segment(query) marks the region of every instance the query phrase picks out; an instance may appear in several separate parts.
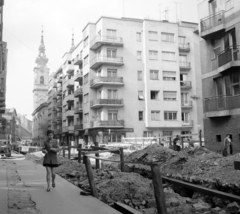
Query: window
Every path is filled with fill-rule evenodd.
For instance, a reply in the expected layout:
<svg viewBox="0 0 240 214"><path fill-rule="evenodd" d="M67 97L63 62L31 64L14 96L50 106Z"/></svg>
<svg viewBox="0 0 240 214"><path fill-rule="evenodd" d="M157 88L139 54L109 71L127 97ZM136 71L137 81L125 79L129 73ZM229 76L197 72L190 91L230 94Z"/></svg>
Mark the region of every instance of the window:
<svg viewBox="0 0 240 214"><path fill-rule="evenodd" d="M88 94L85 94L84 97L84 103L88 103Z"/></svg>
<svg viewBox="0 0 240 214"><path fill-rule="evenodd" d="M108 113L108 120L111 121L117 121L118 117L118 111L116 110L109 110Z"/></svg>
<svg viewBox="0 0 240 214"><path fill-rule="evenodd" d="M143 121L143 111L139 111L138 113L139 119L139 121Z"/></svg>
<svg viewBox="0 0 240 214"><path fill-rule="evenodd" d="M164 91L163 94L163 99L166 100L176 100L177 96L177 92L175 91Z"/></svg>
<svg viewBox="0 0 240 214"><path fill-rule="evenodd" d="M87 36L84 40L84 49L88 44L88 38Z"/></svg>
<svg viewBox="0 0 240 214"><path fill-rule="evenodd" d="M174 71L163 71L163 80L168 81L175 81L176 79L176 72Z"/></svg>
<svg viewBox="0 0 240 214"><path fill-rule="evenodd" d="M149 53L149 59L152 60L158 60L158 51L154 51L150 50Z"/></svg>
<svg viewBox="0 0 240 214"><path fill-rule="evenodd" d="M118 98L117 94L117 90L109 89L108 90L108 99L117 99Z"/></svg>
<svg viewBox="0 0 240 214"><path fill-rule="evenodd" d="M187 93L181 93L181 102L184 104L188 104L189 102L189 94Z"/></svg>
<svg viewBox="0 0 240 214"><path fill-rule="evenodd" d="M136 40L137 42L141 42L142 38L141 40L141 32L137 32L136 35Z"/></svg>
<svg viewBox="0 0 240 214"><path fill-rule="evenodd" d="M107 69L107 77L117 77L117 69Z"/></svg>
<svg viewBox="0 0 240 214"><path fill-rule="evenodd" d="M182 112L182 121L185 122L189 122L190 120L190 116L189 112Z"/></svg>
<svg viewBox="0 0 240 214"><path fill-rule="evenodd" d="M89 121L89 114L87 113L85 114L84 115L84 123L88 123Z"/></svg>
<svg viewBox="0 0 240 214"><path fill-rule="evenodd" d="M156 31L149 31L149 40L152 41L157 41L158 39L158 35Z"/></svg>
<svg viewBox="0 0 240 214"><path fill-rule="evenodd" d="M184 36L180 36L178 37L179 41L178 40L179 44L185 44L185 41L186 37Z"/></svg>
<svg viewBox="0 0 240 214"><path fill-rule="evenodd" d="M161 35L162 41L170 42L174 42L174 34L172 33L167 33L163 32Z"/></svg>
<svg viewBox="0 0 240 214"><path fill-rule="evenodd" d="M142 60L142 52L141 51L137 51L137 60Z"/></svg>
<svg viewBox="0 0 240 214"><path fill-rule="evenodd" d="M163 136L172 136L172 131L163 131Z"/></svg>
<svg viewBox="0 0 240 214"><path fill-rule="evenodd" d="M83 63L85 67L88 63L88 54L84 59L84 63Z"/></svg>
<svg viewBox="0 0 240 214"><path fill-rule="evenodd" d="M240 94L240 87L239 83L240 85L239 77L239 73L237 72L230 75L231 82L231 85L232 95L235 95Z"/></svg>
<svg viewBox="0 0 240 214"><path fill-rule="evenodd" d="M98 110L100 111L97 111L97 119L99 122L102 118L102 110Z"/></svg>
<svg viewBox="0 0 240 214"><path fill-rule="evenodd" d="M153 137L153 131L144 131L143 133L143 137Z"/></svg>
<svg viewBox="0 0 240 214"><path fill-rule="evenodd" d="M159 99L158 95L159 97L159 91L150 91L150 98L153 100L158 100Z"/></svg>
<svg viewBox="0 0 240 214"><path fill-rule="evenodd" d="M226 10L228 10L232 8L233 7L232 0L226 0L225 4Z"/></svg>
<svg viewBox="0 0 240 214"><path fill-rule="evenodd" d="M159 79L158 75L159 71L157 70L150 70L150 79L153 80L158 80Z"/></svg>
<svg viewBox="0 0 240 214"><path fill-rule="evenodd" d="M97 99L101 99L102 97L102 90L99 90L97 93Z"/></svg>
<svg viewBox="0 0 240 214"><path fill-rule="evenodd" d="M162 54L162 59L166 61L175 61L175 52L169 52L163 51Z"/></svg>
<svg viewBox="0 0 240 214"><path fill-rule="evenodd" d="M99 77L101 76L102 70L100 69L96 71L96 76Z"/></svg>
<svg viewBox="0 0 240 214"><path fill-rule="evenodd" d="M138 81L142 81L142 71L138 71Z"/></svg>
<svg viewBox="0 0 240 214"><path fill-rule="evenodd" d="M40 85L44 85L44 77L42 76L40 76Z"/></svg>
<svg viewBox="0 0 240 214"><path fill-rule="evenodd" d="M113 29L107 29L107 37L108 39L112 39L116 37L116 33L117 31Z"/></svg>
<svg viewBox="0 0 240 214"><path fill-rule="evenodd" d="M143 92L144 91L138 91L138 100L143 100L144 99Z"/></svg>
<svg viewBox="0 0 240 214"><path fill-rule="evenodd" d="M88 75L87 73L84 77L84 84L87 84L88 82Z"/></svg>
<svg viewBox="0 0 240 214"><path fill-rule="evenodd" d="M107 49L107 57L112 58L116 58L116 54L117 50L115 49Z"/></svg>
<svg viewBox="0 0 240 214"><path fill-rule="evenodd" d="M164 112L164 120L177 120L177 112Z"/></svg>
<svg viewBox="0 0 240 214"><path fill-rule="evenodd" d="M151 120L154 121L159 121L160 119L160 111L151 111Z"/></svg>
<svg viewBox="0 0 240 214"><path fill-rule="evenodd" d="M221 141L221 135L216 135L216 142L220 143Z"/></svg>

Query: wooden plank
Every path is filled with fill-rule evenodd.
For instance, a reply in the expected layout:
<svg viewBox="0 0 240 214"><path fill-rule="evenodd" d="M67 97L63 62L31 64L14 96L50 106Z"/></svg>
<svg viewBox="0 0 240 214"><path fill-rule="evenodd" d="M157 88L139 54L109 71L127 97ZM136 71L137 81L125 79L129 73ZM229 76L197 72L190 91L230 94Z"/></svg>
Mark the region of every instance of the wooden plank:
<svg viewBox="0 0 240 214"><path fill-rule="evenodd" d="M82 160L81 154L82 144L79 144L78 151L78 163L81 163L81 158Z"/></svg>
<svg viewBox="0 0 240 214"><path fill-rule="evenodd" d="M114 208L122 213L127 214L142 214L142 212L140 212L127 205L120 202L114 202Z"/></svg>
<svg viewBox="0 0 240 214"><path fill-rule="evenodd" d="M95 185L93 173L90 160L89 159L87 156L84 156L84 162L86 169L89 183L91 190L92 197L93 196L95 197L98 198L98 195L96 185Z"/></svg>
<svg viewBox="0 0 240 214"><path fill-rule="evenodd" d="M110 152L111 153L119 154L119 150L117 149L113 150L108 150L96 151L90 150L92 151L87 152L87 154L91 154L102 153Z"/></svg>
<svg viewBox="0 0 240 214"><path fill-rule="evenodd" d="M120 157L120 162L121 160L120 165L121 172L124 172L124 153L123 148L121 148L119 149Z"/></svg>
<svg viewBox="0 0 240 214"><path fill-rule="evenodd" d="M96 169L99 169L100 167L100 161L97 159L95 159ZM97 150L99 145L99 143L97 142L95 142L95 147L97 148L92 148ZM97 153L96 152L95 157L99 157L99 153Z"/></svg>
<svg viewBox="0 0 240 214"><path fill-rule="evenodd" d="M162 180L161 176L160 169L159 165L155 164L153 164L151 165L152 177L154 189L154 193L157 207L158 214L167 214L166 204L165 201L165 197L162 184Z"/></svg>
<svg viewBox="0 0 240 214"><path fill-rule="evenodd" d="M188 183L186 182L174 179L163 176L162 175L162 180L168 182L179 185L183 186L190 189L205 193L210 194L214 196L216 196L220 198L229 199L227 200L233 201L240 202L240 197L236 195L231 194L216 190L211 189L197 185Z"/></svg>

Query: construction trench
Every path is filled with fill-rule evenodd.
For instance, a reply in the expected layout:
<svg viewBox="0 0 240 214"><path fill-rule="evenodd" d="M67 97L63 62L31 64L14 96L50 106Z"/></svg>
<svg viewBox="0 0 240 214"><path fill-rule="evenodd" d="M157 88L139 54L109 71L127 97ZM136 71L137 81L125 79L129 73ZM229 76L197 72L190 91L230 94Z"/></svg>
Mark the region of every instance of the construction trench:
<svg viewBox="0 0 240 214"><path fill-rule="evenodd" d="M168 214L186 213L195 214L218 214L230 213L228 214L240 213L240 179L240 171L234 169L234 161L240 160L240 154L224 157L220 154L210 151L205 148L190 148L177 152L157 144L153 144L142 150L137 151L130 154L125 154L124 160L127 162L139 162L143 164L125 164L123 173L119 168L119 163L102 162L101 169L93 169L94 179L98 193L98 198L102 201L114 207L115 202L120 202L144 214L157 214L156 204L151 176L151 171L150 166L143 165L152 161L159 163L161 173L163 177L163 186ZM90 188L84 164L62 157L60 157L61 165L56 169L57 174L66 179L86 192L90 192ZM211 194L192 188L172 182L171 179L194 185L208 189L221 191L221 195L229 195L234 197L220 197L216 194ZM41 164L40 158L32 154L28 154L25 158ZM119 160L119 155L114 154L107 159L115 160Z"/></svg>

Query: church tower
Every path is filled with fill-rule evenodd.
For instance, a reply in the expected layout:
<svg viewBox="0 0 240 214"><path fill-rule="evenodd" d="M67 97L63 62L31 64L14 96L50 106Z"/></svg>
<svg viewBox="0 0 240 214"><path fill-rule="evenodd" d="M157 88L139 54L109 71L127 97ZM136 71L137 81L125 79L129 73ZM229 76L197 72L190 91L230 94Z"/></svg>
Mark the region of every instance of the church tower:
<svg viewBox="0 0 240 214"><path fill-rule="evenodd" d="M39 54L35 61L37 65L34 69L34 77L33 96L33 111L35 111L37 107L39 107L42 103L47 102L48 96L48 89L49 73L49 69L47 66L48 59L46 56L45 52L45 48L43 36L43 29L42 32L41 41L38 51L39 49Z"/></svg>

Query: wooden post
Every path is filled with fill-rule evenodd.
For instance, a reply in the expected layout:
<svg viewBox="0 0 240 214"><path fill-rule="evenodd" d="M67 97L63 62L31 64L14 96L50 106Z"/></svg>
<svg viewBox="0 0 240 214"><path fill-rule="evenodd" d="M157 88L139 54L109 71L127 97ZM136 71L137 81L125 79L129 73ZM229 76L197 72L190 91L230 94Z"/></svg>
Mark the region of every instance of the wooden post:
<svg viewBox="0 0 240 214"><path fill-rule="evenodd" d="M124 152L122 146L119 150L120 156L120 166L121 172L124 172Z"/></svg>
<svg viewBox="0 0 240 214"><path fill-rule="evenodd" d="M95 184L94 181L93 173L90 160L89 159L85 154L84 157L84 161L87 173L89 183L91 190L92 197L93 196L95 197L98 198L97 189Z"/></svg>
<svg viewBox="0 0 240 214"><path fill-rule="evenodd" d="M63 157L65 157L65 142L63 145Z"/></svg>
<svg viewBox="0 0 240 214"><path fill-rule="evenodd" d="M151 167L153 183L154 188L154 192L157 208L158 214L167 214L166 204L165 201L165 197L162 185L162 180L159 166L156 164L152 164Z"/></svg>
<svg viewBox="0 0 240 214"><path fill-rule="evenodd" d="M99 169L100 167L100 163L99 159L95 159L96 169ZM99 142L94 142L95 146L99 147ZM99 157L99 154L97 153L96 152L95 157Z"/></svg>
<svg viewBox="0 0 240 214"><path fill-rule="evenodd" d="M199 133L199 135L200 147L202 147L202 130L200 128Z"/></svg>
<svg viewBox="0 0 240 214"><path fill-rule="evenodd" d="M82 144L79 144L78 149L78 163L81 163L81 154Z"/></svg>
<svg viewBox="0 0 240 214"><path fill-rule="evenodd" d="M183 137L180 136L181 140L182 149L184 149L183 141Z"/></svg>

